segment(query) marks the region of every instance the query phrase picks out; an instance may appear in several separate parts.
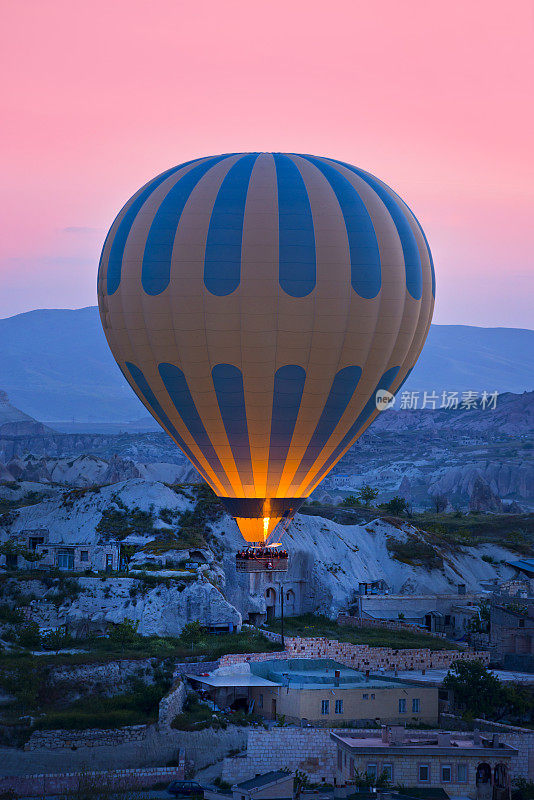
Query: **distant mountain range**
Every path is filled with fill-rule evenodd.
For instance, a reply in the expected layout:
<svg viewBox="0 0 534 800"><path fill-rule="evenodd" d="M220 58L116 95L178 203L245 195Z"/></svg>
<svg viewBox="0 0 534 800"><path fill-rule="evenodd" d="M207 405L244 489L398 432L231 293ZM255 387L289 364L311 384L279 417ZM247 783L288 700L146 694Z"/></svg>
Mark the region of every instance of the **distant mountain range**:
<svg viewBox="0 0 534 800"><path fill-rule="evenodd" d="M119 371L105 341L96 306L75 310L36 310L0 320L0 389L6 391L12 404L41 422L126 423L145 419L151 428L150 419ZM520 393L534 388L534 331L514 328L480 328L469 326L433 325L421 356L403 390L420 391L492 391Z"/></svg>

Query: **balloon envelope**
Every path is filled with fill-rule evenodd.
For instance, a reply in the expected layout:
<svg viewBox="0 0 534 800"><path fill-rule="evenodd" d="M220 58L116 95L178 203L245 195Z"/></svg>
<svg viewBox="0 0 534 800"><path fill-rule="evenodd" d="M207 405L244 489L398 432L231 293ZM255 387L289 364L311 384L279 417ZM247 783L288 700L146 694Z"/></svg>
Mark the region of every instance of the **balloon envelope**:
<svg viewBox="0 0 534 800"><path fill-rule="evenodd" d="M247 153L201 158L170 169L143 186L120 211L107 236L100 261L98 291L101 320L111 350L133 390L223 501L248 541L264 541L280 520L287 520L379 413L375 396L397 392L418 358L430 325L434 301L434 274L430 250L420 225L405 203L382 181L356 167L327 158L293 154Z"/></svg>

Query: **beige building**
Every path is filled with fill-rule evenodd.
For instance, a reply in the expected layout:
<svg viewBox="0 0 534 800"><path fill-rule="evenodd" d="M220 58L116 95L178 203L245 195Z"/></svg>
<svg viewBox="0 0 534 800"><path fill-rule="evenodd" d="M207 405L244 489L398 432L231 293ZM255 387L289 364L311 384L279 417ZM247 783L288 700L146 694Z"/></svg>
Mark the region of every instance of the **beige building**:
<svg viewBox="0 0 534 800"><path fill-rule="evenodd" d="M329 727L337 727L343 724L403 723L418 722L438 724L438 687L378 677L351 669L329 659L308 659L273 660L237 665L233 668L224 668L206 676L189 676L192 682L203 689L219 708L247 708L268 719L276 719L278 715L285 717L286 721L300 724L308 722Z"/></svg>
<svg viewBox="0 0 534 800"><path fill-rule="evenodd" d="M509 745L500 743L497 734L488 739L475 732L471 738L447 733L422 733L399 728L384 727L381 735L374 738L330 734L337 746L337 769L336 782L340 785L350 784L359 775L377 778L384 773L389 783L422 788L443 788L451 796L459 795L477 800L510 800L510 763L517 750Z"/></svg>

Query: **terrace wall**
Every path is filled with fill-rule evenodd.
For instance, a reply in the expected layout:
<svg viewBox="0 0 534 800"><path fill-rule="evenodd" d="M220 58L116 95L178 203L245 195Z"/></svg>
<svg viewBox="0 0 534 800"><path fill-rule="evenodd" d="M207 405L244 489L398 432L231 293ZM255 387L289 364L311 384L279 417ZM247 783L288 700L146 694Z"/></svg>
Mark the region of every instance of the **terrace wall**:
<svg viewBox="0 0 534 800"><path fill-rule="evenodd" d="M449 669L455 660L477 660L487 665L490 657L488 651L431 650L427 648L409 649L398 649L383 647L373 647L361 644L354 644L321 638L285 637L285 650L280 652L253 654L233 654L220 657L219 666L250 662L296 657L301 658L320 658L333 659L346 666L359 670L385 670L394 671L398 670ZM279 641L279 635L270 633L267 637L273 641Z"/></svg>
<svg viewBox="0 0 534 800"><path fill-rule="evenodd" d="M0 776L0 794L13 793L17 796L41 797L73 792L88 791L99 791L103 785L109 790L137 790L149 788L158 783L169 783L173 780L184 778L185 764L182 753L178 767L160 767L137 769L27 775L7 776Z"/></svg>

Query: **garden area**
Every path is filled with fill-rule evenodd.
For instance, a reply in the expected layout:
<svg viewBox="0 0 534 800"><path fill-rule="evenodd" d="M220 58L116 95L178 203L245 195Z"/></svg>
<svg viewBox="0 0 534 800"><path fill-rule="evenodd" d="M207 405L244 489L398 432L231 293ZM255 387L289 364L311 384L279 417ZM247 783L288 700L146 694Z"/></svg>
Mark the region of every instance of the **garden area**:
<svg viewBox="0 0 534 800"><path fill-rule="evenodd" d="M111 627L106 636L95 636L84 639L74 639L62 631L55 631L42 635L34 622L19 627L18 648L0 653L0 669L35 663L42 665L70 665L153 658L172 658L176 660L215 660L226 654L272 652L283 649L278 643L271 642L260 632L248 629L233 633L210 633L201 625L195 622L185 626L180 637L142 636L137 632L137 626L128 619ZM42 654L32 655L33 649Z"/></svg>
<svg viewBox="0 0 534 800"><path fill-rule="evenodd" d="M417 631L401 630L393 630L377 628L356 628L343 626L323 615L309 613L298 616L284 618L284 632L286 636L315 637L323 637L353 644L362 644L374 647L390 647L396 649L427 648L431 650L449 650L460 649L453 642ZM281 623L278 618L265 625L267 629L277 633L281 633Z"/></svg>

